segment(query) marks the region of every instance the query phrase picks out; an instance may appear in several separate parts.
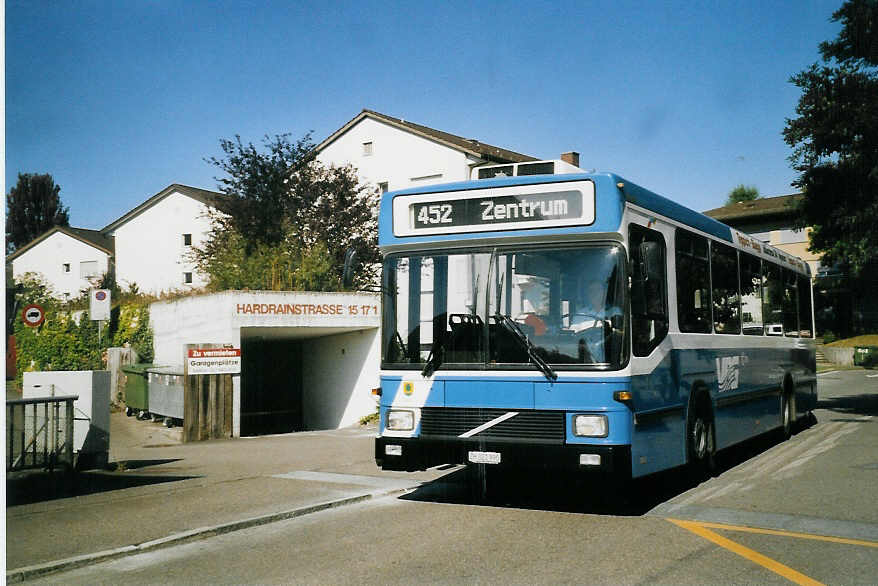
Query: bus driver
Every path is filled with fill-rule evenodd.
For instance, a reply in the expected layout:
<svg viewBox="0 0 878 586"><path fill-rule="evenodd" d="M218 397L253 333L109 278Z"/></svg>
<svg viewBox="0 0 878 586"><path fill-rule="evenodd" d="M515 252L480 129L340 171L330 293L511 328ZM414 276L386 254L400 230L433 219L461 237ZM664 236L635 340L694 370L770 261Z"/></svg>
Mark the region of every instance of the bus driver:
<svg viewBox="0 0 878 586"><path fill-rule="evenodd" d="M613 317L623 315L621 308L614 305L608 306L606 302L607 287L601 280L584 276L580 280L576 305L570 317L570 330L580 337L580 345L584 343L592 362L605 362L604 338L609 332L612 326L609 320Z"/></svg>

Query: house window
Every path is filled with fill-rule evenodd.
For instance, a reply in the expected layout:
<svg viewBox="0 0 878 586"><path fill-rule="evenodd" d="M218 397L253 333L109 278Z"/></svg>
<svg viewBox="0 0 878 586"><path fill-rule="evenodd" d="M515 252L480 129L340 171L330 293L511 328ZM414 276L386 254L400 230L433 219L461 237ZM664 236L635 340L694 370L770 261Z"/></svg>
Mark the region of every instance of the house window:
<svg viewBox="0 0 878 586"><path fill-rule="evenodd" d="M186 284L192 284L193 281L192 272L184 272L183 275L183 283Z"/></svg>
<svg viewBox="0 0 878 586"><path fill-rule="evenodd" d="M373 144L370 140L369 142L364 142L363 145L363 155L366 156L371 156L373 153Z"/></svg>
<svg viewBox="0 0 878 586"><path fill-rule="evenodd" d="M80 264L80 277L83 278L94 277L99 275L98 270L98 261L82 261Z"/></svg>
<svg viewBox="0 0 878 586"><path fill-rule="evenodd" d="M192 234L190 233L185 233L181 236L183 236L183 245L186 246L191 246L192 244Z"/></svg>
<svg viewBox="0 0 878 586"><path fill-rule="evenodd" d="M435 174L416 177L409 178L412 183L435 182L442 180L443 174Z"/></svg>
<svg viewBox="0 0 878 586"><path fill-rule="evenodd" d="M71 264L69 263L63 263L62 266L62 272L66 273L70 273L71 271Z"/></svg>

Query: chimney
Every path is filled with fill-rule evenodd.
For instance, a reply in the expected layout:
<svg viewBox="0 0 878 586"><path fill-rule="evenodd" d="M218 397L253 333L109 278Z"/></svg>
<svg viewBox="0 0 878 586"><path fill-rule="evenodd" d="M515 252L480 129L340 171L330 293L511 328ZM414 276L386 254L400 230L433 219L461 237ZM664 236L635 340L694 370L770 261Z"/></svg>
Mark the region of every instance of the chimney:
<svg viewBox="0 0 878 586"><path fill-rule="evenodd" d="M576 167L579 167L579 161L580 153L574 151L570 151L561 154L561 160Z"/></svg>

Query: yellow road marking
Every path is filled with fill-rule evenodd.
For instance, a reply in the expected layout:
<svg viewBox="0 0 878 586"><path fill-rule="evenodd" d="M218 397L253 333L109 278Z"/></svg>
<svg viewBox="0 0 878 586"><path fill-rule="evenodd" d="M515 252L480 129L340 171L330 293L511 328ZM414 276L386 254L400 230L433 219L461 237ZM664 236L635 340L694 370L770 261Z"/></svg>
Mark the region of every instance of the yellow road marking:
<svg viewBox="0 0 878 586"><path fill-rule="evenodd" d="M823 584L766 556L730 540L697 523L672 519L667 520L728 550L770 570L775 573L797 584L812 586L823 586Z"/></svg>
<svg viewBox="0 0 878 586"><path fill-rule="evenodd" d="M756 528L741 526L704 522L697 522L701 527L743 532L780 536L823 541L844 544L878 548L878 542L837 537L767 529Z"/></svg>

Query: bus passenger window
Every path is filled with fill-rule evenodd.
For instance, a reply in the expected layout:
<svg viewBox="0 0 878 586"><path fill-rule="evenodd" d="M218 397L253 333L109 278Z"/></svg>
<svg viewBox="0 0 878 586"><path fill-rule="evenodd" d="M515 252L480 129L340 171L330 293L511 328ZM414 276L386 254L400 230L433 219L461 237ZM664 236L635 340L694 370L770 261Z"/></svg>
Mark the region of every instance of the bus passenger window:
<svg viewBox="0 0 878 586"><path fill-rule="evenodd" d="M714 332L722 334L740 334L740 304L738 288L738 264L737 251L731 247L715 242L711 242L711 272Z"/></svg>
<svg viewBox="0 0 878 586"><path fill-rule="evenodd" d="M666 252L664 239L661 233L632 224L629 229L629 239L631 267L632 339L633 352L635 356L647 356L665 337L668 331Z"/></svg>
<svg viewBox="0 0 878 586"><path fill-rule="evenodd" d="M784 335L788 337L799 337L798 319L796 274L788 269L783 269L784 292L783 295L783 325Z"/></svg>
<svg viewBox="0 0 878 586"><path fill-rule="evenodd" d="M742 252L740 256L741 266L741 298L743 329L744 335L763 335L763 326L762 285L761 262L759 258Z"/></svg>
<svg viewBox="0 0 878 586"><path fill-rule="evenodd" d="M675 236L676 246L676 270L678 317L678 324L680 332L705 333L711 332L710 297L710 278L707 239L677 228Z"/></svg>
<svg viewBox="0 0 878 586"><path fill-rule="evenodd" d="M783 335L783 319L782 315L783 297L784 293L780 267L770 262L763 262L763 316L766 335L775 336L779 336Z"/></svg>
<svg viewBox="0 0 878 586"><path fill-rule="evenodd" d="M799 318L800 336L809 338L813 337L812 318L811 291L811 283L810 278L804 275L798 275L798 280Z"/></svg>

